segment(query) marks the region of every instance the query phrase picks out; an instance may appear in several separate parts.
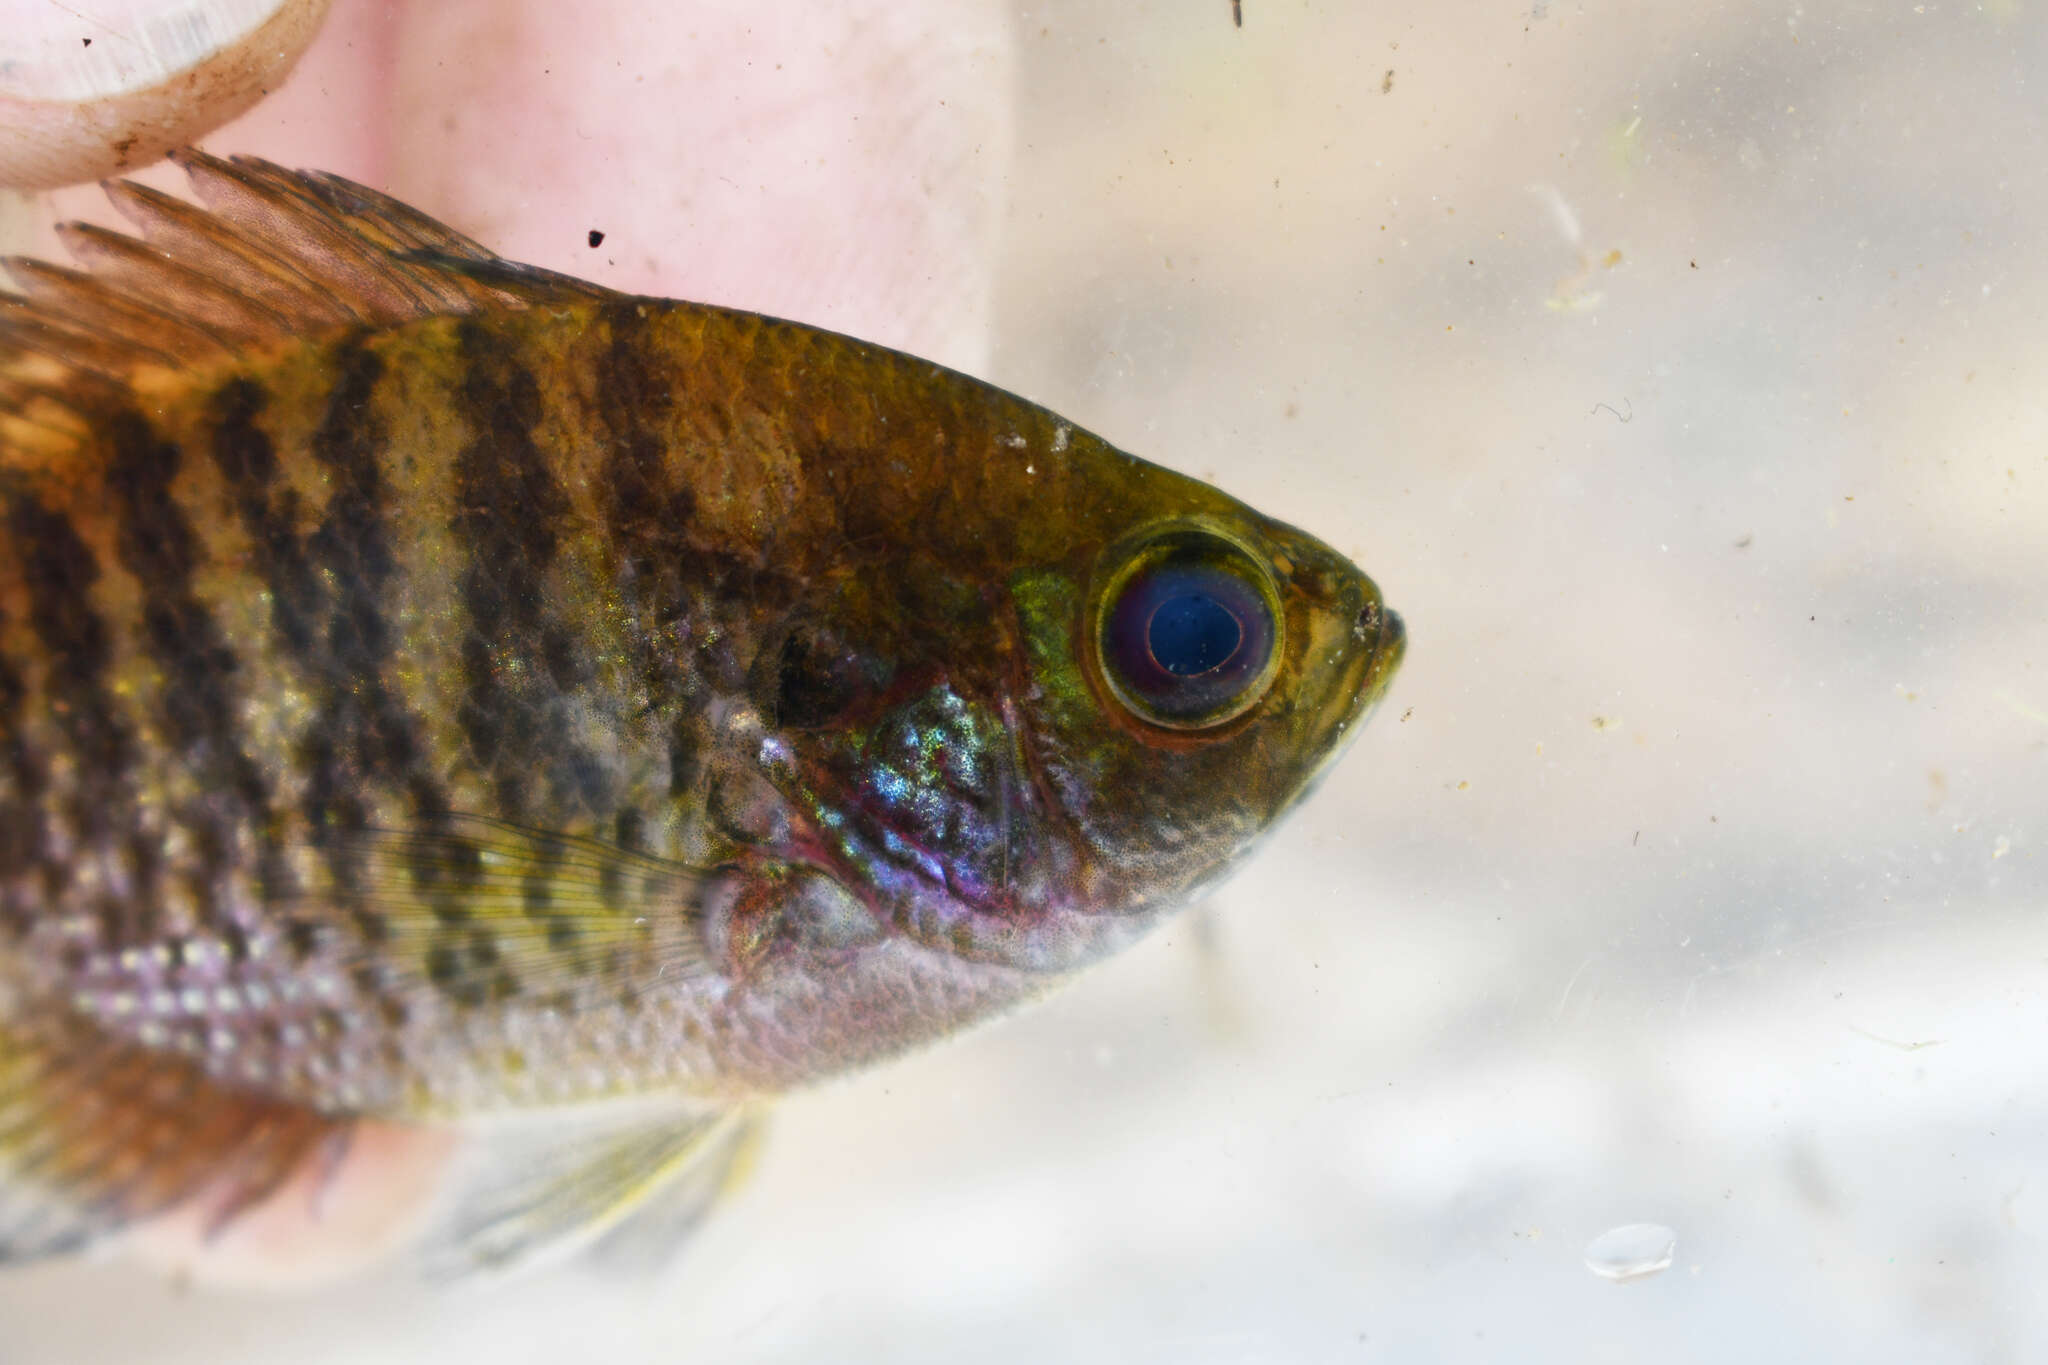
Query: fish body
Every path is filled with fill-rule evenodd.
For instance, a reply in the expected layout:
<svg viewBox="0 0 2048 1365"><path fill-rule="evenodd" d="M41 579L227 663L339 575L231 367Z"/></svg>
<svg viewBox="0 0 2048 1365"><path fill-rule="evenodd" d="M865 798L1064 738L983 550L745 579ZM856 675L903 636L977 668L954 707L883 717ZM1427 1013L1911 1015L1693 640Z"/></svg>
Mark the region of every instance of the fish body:
<svg viewBox="0 0 2048 1365"><path fill-rule="evenodd" d="M1035 405L931 363L808 327L705 306L621 295L501 260L402 205L339 179L184 154L206 211L129 185L112 190L145 241L71 228L88 273L10 262L25 295L0 309L0 1255L71 1247L204 1197L228 1221L369 1120L441 1125L536 1119L568 1156L485 1170L452 1220L457 1257L500 1261L589 1230L732 1152L730 1117L782 1091L902 1052L1027 999L1132 939L1229 868L1328 766L1393 673L1404 636L1371 583L1340 555L1205 485L1130 457Z"/></svg>

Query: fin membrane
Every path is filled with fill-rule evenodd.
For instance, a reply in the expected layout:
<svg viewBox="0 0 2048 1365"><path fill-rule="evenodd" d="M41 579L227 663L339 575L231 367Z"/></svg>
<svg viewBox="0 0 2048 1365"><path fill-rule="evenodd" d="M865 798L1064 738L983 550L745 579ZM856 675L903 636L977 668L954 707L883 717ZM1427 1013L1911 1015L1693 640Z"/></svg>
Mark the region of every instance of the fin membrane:
<svg viewBox="0 0 2048 1365"><path fill-rule="evenodd" d="M611 291L559 274L502 260L473 241L387 196L331 174L290 171L253 157L219 159L190 148L171 157L187 174L204 208L129 181L108 183L109 200L142 233L139 239L81 223L58 228L83 271L14 256L0 262L21 293L0 293L0 439L28 445L62 439L68 412L84 417L97 399L147 367L179 368L221 359L255 347L355 327L387 326L427 317L616 297Z"/></svg>
<svg viewBox="0 0 2048 1365"><path fill-rule="evenodd" d="M593 839L554 834L487 817L450 815L434 830L363 830L326 836L318 847L317 880L277 902L298 927L333 932L363 948L362 965L472 1006L563 991L598 990L614 998L636 984L706 971L700 903L707 874L695 868Z"/></svg>
<svg viewBox="0 0 2048 1365"><path fill-rule="evenodd" d="M288 1104L234 1091L213 1081L188 1059L107 1041L76 1020L45 1029L19 1024L0 1025L0 1263L74 1251L133 1223L204 1198L210 1223L219 1228L279 1188L314 1153L345 1141L349 1123Z"/></svg>
<svg viewBox="0 0 2048 1365"><path fill-rule="evenodd" d="M648 1269L667 1263L711 1204L732 1183L757 1139L760 1122L750 1111L631 1104L627 1117L606 1120L585 1110L510 1122L501 1131L481 1133L468 1171L423 1253L429 1275L441 1278L533 1267L591 1250L602 1265Z"/></svg>

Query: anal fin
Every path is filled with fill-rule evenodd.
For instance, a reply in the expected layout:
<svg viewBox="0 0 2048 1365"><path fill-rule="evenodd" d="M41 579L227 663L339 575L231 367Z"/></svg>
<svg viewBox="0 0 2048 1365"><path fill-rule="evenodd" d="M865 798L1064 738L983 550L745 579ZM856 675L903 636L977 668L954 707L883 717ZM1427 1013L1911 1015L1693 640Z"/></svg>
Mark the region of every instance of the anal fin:
<svg viewBox="0 0 2048 1365"><path fill-rule="evenodd" d="M311 1155L346 1141L350 1121L221 1085L188 1059L106 1039L79 1020L61 1020L46 1026L0 1023L0 1264L74 1251L130 1226L181 1207L199 1205L209 1226L220 1228L282 1186Z"/></svg>
<svg viewBox="0 0 2048 1365"><path fill-rule="evenodd" d="M438 1279L555 1263L588 1250L606 1268L650 1269L668 1262L700 1217L742 1172L760 1130L760 1118L750 1111L665 1105L633 1105L624 1115L605 1117L574 1111L540 1120L518 1120L497 1132L479 1133L468 1171L424 1251L428 1273Z"/></svg>

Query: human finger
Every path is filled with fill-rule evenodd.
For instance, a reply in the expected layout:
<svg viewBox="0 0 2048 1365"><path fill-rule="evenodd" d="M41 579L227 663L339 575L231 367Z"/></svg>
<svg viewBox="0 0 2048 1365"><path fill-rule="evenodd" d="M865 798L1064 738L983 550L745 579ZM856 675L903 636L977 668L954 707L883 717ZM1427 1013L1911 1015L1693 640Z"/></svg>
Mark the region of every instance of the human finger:
<svg viewBox="0 0 2048 1365"><path fill-rule="evenodd" d="M28 0L0 0L0 129L0 188L45 189L95 180L155 161L168 149L194 140L233 118L279 85L317 32L330 0L280 0L258 5L224 3L220 0L103 0L92 13Z"/></svg>

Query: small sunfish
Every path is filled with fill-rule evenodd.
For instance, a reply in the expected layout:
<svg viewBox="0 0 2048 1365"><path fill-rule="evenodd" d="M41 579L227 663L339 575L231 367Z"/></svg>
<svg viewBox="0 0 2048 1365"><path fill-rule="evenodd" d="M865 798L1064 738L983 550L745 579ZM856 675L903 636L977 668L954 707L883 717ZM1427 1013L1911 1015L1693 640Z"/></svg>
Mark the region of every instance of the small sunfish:
<svg viewBox="0 0 2048 1365"><path fill-rule="evenodd" d="M10 259L20 295L0 295L0 1260L71 1250L171 1215L225 1228L380 1124L457 1134L472 1150L419 1236L439 1265L492 1266L689 1220L714 1192L764 1100L918 1046L1025 1001L1131 941L1236 864L1349 743L1402 657L1402 623L1345 557L1202 483L1129 456L1035 405L935 364L817 329L714 307L626 295L507 261L392 199L336 177L180 153L202 208L130 183L108 191L141 238L76 224L61 230L84 270Z"/></svg>

